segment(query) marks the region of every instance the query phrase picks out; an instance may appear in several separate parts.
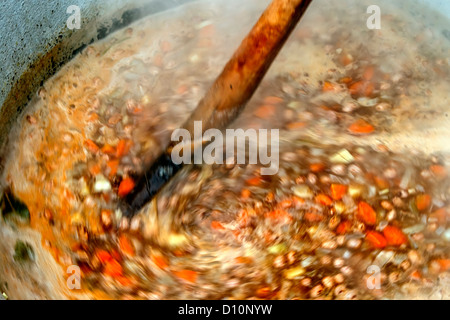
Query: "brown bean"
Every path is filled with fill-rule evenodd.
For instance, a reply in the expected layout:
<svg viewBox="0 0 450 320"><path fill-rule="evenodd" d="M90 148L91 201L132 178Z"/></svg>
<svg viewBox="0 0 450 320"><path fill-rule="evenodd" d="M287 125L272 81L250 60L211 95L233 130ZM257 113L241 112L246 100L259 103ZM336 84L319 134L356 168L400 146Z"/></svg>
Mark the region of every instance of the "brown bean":
<svg viewBox="0 0 450 320"><path fill-rule="evenodd" d="M336 268L342 268L344 264L344 259L340 258L336 258L333 262L333 266Z"/></svg>
<svg viewBox="0 0 450 320"><path fill-rule="evenodd" d="M328 225L329 229L333 230L339 225L340 221L340 217L336 215L334 215L334 216L330 218Z"/></svg>
<svg viewBox="0 0 450 320"><path fill-rule="evenodd" d="M300 281L300 285L305 286L303 287L307 287L311 286L311 282L312 283L310 278L304 278Z"/></svg>
<svg viewBox="0 0 450 320"><path fill-rule="evenodd" d="M400 263L400 268L401 268L405 271L409 269L411 266L411 264L409 260L405 260Z"/></svg>
<svg viewBox="0 0 450 320"><path fill-rule="evenodd" d="M347 293L347 289L346 286L341 284L342 285L339 285L335 288L334 293L337 296L341 296L346 294Z"/></svg>
<svg viewBox="0 0 450 320"><path fill-rule="evenodd" d="M398 282L400 279L400 273L397 271L393 271L395 272L391 272L388 277L389 281L389 282L393 284Z"/></svg>
<svg viewBox="0 0 450 320"><path fill-rule="evenodd" d="M343 283L345 279L343 275L344 274L339 273L334 276L334 280L337 284L341 284Z"/></svg>
<svg viewBox="0 0 450 320"><path fill-rule="evenodd" d="M320 260L321 264L325 265L329 265L332 261L332 258L330 256L326 255L322 257L321 258Z"/></svg>
<svg viewBox="0 0 450 320"><path fill-rule="evenodd" d="M346 276L350 276L353 272L353 269L351 267L347 266L343 266L340 270L342 274Z"/></svg>
<svg viewBox="0 0 450 320"><path fill-rule="evenodd" d="M355 239L349 239L347 242L347 247L352 249L356 249L360 247L362 242L361 239L357 239L353 238Z"/></svg>
<svg viewBox="0 0 450 320"><path fill-rule="evenodd" d="M421 259L422 261L420 254L415 250L410 250L408 253L408 258L413 265L421 263Z"/></svg>
<svg viewBox="0 0 450 320"><path fill-rule="evenodd" d="M317 183L318 179L316 175L312 173L309 173L307 177L308 182L312 184L313 185L315 185Z"/></svg>
<svg viewBox="0 0 450 320"><path fill-rule="evenodd" d="M104 227L108 228L111 227L112 223L112 213L110 211L106 210L102 210L101 213L101 221Z"/></svg>
<svg viewBox="0 0 450 320"><path fill-rule="evenodd" d="M380 204L382 208L388 211L392 210L394 208L392 203L386 200L382 200Z"/></svg>
<svg viewBox="0 0 450 320"><path fill-rule="evenodd" d="M331 171L335 174L341 176L345 175L347 170L345 165L340 164L336 164L331 167Z"/></svg>
<svg viewBox="0 0 450 320"><path fill-rule="evenodd" d="M324 290L323 286L319 284L320 285L316 285L312 290L311 288L310 295L312 298L316 298L322 295Z"/></svg>
<svg viewBox="0 0 450 320"><path fill-rule="evenodd" d="M353 300L357 299L357 292L355 290L351 290L347 292L344 295L344 299L347 300Z"/></svg>
<svg viewBox="0 0 450 320"><path fill-rule="evenodd" d="M294 251L290 251L287 255L287 259L290 264L292 264L296 262L296 252Z"/></svg>
<svg viewBox="0 0 450 320"><path fill-rule="evenodd" d="M275 268L283 268L285 265L285 261L286 263L284 256L280 255L281 256L277 256L274 260L273 264Z"/></svg>
<svg viewBox="0 0 450 320"><path fill-rule="evenodd" d="M329 249L329 250L333 250L337 248L337 243L335 241L331 240L327 241L326 241L322 243L322 248Z"/></svg>
<svg viewBox="0 0 450 320"><path fill-rule="evenodd" d="M329 276L327 276L322 279L322 284L327 288L331 288L333 287L335 282L334 281L333 277Z"/></svg>

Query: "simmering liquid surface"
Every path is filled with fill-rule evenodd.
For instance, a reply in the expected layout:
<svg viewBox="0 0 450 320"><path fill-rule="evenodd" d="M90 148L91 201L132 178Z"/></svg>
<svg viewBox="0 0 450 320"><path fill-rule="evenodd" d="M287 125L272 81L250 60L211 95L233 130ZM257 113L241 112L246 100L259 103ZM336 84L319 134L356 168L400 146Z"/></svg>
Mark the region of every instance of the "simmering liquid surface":
<svg viewBox="0 0 450 320"><path fill-rule="evenodd" d="M381 30L368 30L366 9L374 1L314 1L286 44L246 108L230 128L280 129L280 171L274 176L261 176L261 165L187 165L138 215L128 220L117 208L118 199L128 193L136 175L155 159L169 141L171 132L182 125L269 2L252 0L242 3L222 1L201 1L142 20L86 48L43 86L10 136L11 152L1 179L4 190L0 238L0 289L12 298L213 299L354 299L449 298L450 185L448 177L450 113L448 95L450 83L448 20L406 1L395 6L381 0ZM81 273L81 290L70 290L69 266L78 266ZM18 201L26 205L30 218L19 218Z"/></svg>

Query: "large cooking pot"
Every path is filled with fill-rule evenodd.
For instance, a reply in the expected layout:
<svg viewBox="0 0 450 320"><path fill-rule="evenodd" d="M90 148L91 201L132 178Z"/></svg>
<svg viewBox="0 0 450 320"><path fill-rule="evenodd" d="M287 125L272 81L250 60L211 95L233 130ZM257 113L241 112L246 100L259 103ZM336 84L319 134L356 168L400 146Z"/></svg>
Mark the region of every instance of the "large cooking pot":
<svg viewBox="0 0 450 320"><path fill-rule="evenodd" d="M23 110L28 102L45 80L51 76L65 63L91 42L104 38L110 33L131 23L142 17L178 6L194 0L111 0L107 1L95 0L59 0L45 1L3 0L0 4L0 77L1 81L0 96L0 172L2 168L2 153L6 150L7 138L12 125ZM37 262L35 269L22 272L20 277L32 287L29 292L9 281L8 291L12 297L16 294L22 298L64 298L64 291L48 290L44 280L57 283L62 280L56 278L56 274L43 273L39 270L57 268L57 265L52 263L51 255L39 247L36 252ZM446 0L416 0L407 2L407 10L419 3L424 4L440 14L445 14L450 20L450 2ZM68 28L67 21L73 13L67 9L75 4L80 8L82 28L72 30ZM5 240L0 242L0 250L7 251L13 250L13 239L9 241L7 235L3 235ZM3 277L11 279L16 277L13 270L7 270L8 266L3 265ZM30 232L22 237L37 238L37 234ZM4 279L0 279L0 292L2 288ZM450 38L450 30L447 30L446 38ZM314 0L320 2L326 4L326 0ZM370 2L376 4L377 0Z"/></svg>

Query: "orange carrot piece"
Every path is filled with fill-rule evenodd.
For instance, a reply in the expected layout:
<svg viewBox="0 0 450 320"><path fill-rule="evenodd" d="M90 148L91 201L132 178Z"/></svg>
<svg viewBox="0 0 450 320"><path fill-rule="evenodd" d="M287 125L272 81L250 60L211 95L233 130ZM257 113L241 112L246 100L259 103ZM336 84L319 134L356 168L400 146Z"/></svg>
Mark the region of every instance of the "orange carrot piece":
<svg viewBox="0 0 450 320"><path fill-rule="evenodd" d="M369 97L372 95L375 88L373 84L374 83L372 83L368 81L359 81L354 83L349 86L349 91L351 95L356 96L364 96Z"/></svg>
<svg viewBox="0 0 450 320"><path fill-rule="evenodd" d="M275 115L276 111L276 106L267 104L269 105L263 105L259 107L254 111L254 115L259 118L264 119L269 119L273 117Z"/></svg>
<svg viewBox="0 0 450 320"><path fill-rule="evenodd" d="M177 257L181 257L186 255L186 252L180 249L175 249L173 252L173 254Z"/></svg>
<svg viewBox="0 0 450 320"><path fill-rule="evenodd" d="M161 269L166 269L168 267L168 263L167 259L163 256L159 254L156 254L152 256L152 261Z"/></svg>
<svg viewBox="0 0 450 320"><path fill-rule="evenodd" d="M99 151L99 148L95 142L89 139L87 139L86 141L85 139L84 145L90 152L95 153Z"/></svg>
<svg viewBox="0 0 450 320"><path fill-rule="evenodd" d="M247 189L242 189L241 193L241 197L242 199L246 199L250 198L251 194L251 191Z"/></svg>
<svg viewBox="0 0 450 320"><path fill-rule="evenodd" d="M110 203L111 196L107 193L102 193L101 196L104 201L108 203L109 201Z"/></svg>
<svg viewBox="0 0 450 320"><path fill-rule="evenodd" d="M213 228L215 230L225 230L225 227L218 221L212 221L211 224L211 228Z"/></svg>
<svg viewBox="0 0 450 320"><path fill-rule="evenodd" d="M238 215L237 219L238 223L242 226L246 226L250 220L249 215L247 210L241 210L239 214Z"/></svg>
<svg viewBox="0 0 450 320"><path fill-rule="evenodd" d="M286 128L289 130L293 130L302 128L306 126L306 123L301 121L297 121L299 122L291 122L287 124L286 123Z"/></svg>
<svg viewBox="0 0 450 320"><path fill-rule="evenodd" d="M375 174L374 178L375 184L376 184L378 188L382 189L386 189L390 187L389 182L385 179L379 176L376 176Z"/></svg>
<svg viewBox="0 0 450 320"><path fill-rule="evenodd" d="M123 286L130 286L133 282L129 277L123 276L121 276L117 278L117 281Z"/></svg>
<svg viewBox="0 0 450 320"><path fill-rule="evenodd" d="M352 82L352 78L350 77L344 77L340 79L339 82L344 84L348 84Z"/></svg>
<svg viewBox="0 0 450 320"><path fill-rule="evenodd" d="M408 240L406 236L399 228L392 226L386 226L383 230L383 234L386 240L388 245L395 246L399 246L408 242Z"/></svg>
<svg viewBox="0 0 450 320"><path fill-rule="evenodd" d="M117 173L119 165L119 160L115 159L107 162L107 166L110 170L109 176L113 176Z"/></svg>
<svg viewBox="0 0 450 320"><path fill-rule="evenodd" d="M113 249L112 249L110 253L111 253L112 258L118 261L120 261L122 257L121 256L119 252L117 251L119 250Z"/></svg>
<svg viewBox="0 0 450 320"><path fill-rule="evenodd" d="M376 222L376 213L372 207L368 203L361 201L358 205L358 211L357 215L358 219L368 225L374 225Z"/></svg>
<svg viewBox="0 0 450 320"><path fill-rule="evenodd" d="M126 254L126 255L133 256L135 255L135 250L133 245L129 238L125 235L121 235L119 238L119 246L122 252Z"/></svg>
<svg viewBox="0 0 450 320"><path fill-rule="evenodd" d="M311 165L310 163L309 169L310 167L310 171L315 173L320 172L324 170L325 166L323 163L312 163Z"/></svg>
<svg viewBox="0 0 450 320"><path fill-rule="evenodd" d="M178 277L189 282L194 283L196 282L198 274L197 273L197 272L190 270L182 270L180 271L175 271L174 274Z"/></svg>
<svg viewBox="0 0 450 320"><path fill-rule="evenodd" d="M339 90L339 87L331 82L325 81L323 85L322 90L324 92L334 92Z"/></svg>
<svg viewBox="0 0 450 320"><path fill-rule="evenodd" d="M420 281L422 277L420 272L418 270L414 270L410 275L410 278L413 280Z"/></svg>
<svg viewBox="0 0 450 320"><path fill-rule="evenodd" d="M269 96L264 98L264 103L271 105L276 105L284 102L284 99L283 99L279 97L273 96Z"/></svg>
<svg viewBox="0 0 450 320"><path fill-rule="evenodd" d="M352 224L351 222L347 220L340 223L336 229L336 233L340 235L346 234L347 233L351 230Z"/></svg>
<svg viewBox="0 0 450 320"><path fill-rule="evenodd" d="M374 128L371 124L366 121L362 119L359 119L353 123L348 127L348 131L352 134L357 135L362 135L369 134L373 133L375 129Z"/></svg>
<svg viewBox="0 0 450 320"><path fill-rule="evenodd" d="M445 167L441 165L432 165L431 164L430 169L436 177L441 178L445 178L447 175L447 171Z"/></svg>
<svg viewBox="0 0 450 320"><path fill-rule="evenodd" d="M294 205L294 201L291 199L285 199L281 201L278 205L280 208L284 209L292 207Z"/></svg>
<svg viewBox="0 0 450 320"><path fill-rule="evenodd" d="M100 173L101 169L100 165L98 164L93 164L89 166L89 172L94 176L95 176Z"/></svg>
<svg viewBox="0 0 450 320"><path fill-rule="evenodd" d="M132 111L132 113L136 115L142 112L143 110L143 108L142 107L138 105L139 106L135 106Z"/></svg>
<svg viewBox="0 0 450 320"><path fill-rule="evenodd" d="M119 262L116 260L108 260L105 264L105 266L103 272L107 275L113 277L119 277L123 275L123 269Z"/></svg>
<svg viewBox="0 0 450 320"><path fill-rule="evenodd" d="M435 260L439 263L440 267L440 271L443 272L448 271L450 268L450 259L437 259Z"/></svg>
<svg viewBox="0 0 450 320"><path fill-rule="evenodd" d="M387 243L386 239L384 237L381 233L374 231L368 231L366 234L366 240L373 248L380 249L386 247Z"/></svg>
<svg viewBox="0 0 450 320"><path fill-rule="evenodd" d="M105 144L102 148L102 150L101 148L102 153L110 155L112 155L116 153L116 151L114 147L108 144Z"/></svg>
<svg viewBox="0 0 450 320"><path fill-rule="evenodd" d="M271 287L264 287L257 289L256 294L257 297L262 299L270 297L270 296L272 292L270 288Z"/></svg>
<svg viewBox="0 0 450 320"><path fill-rule="evenodd" d="M367 98L368 97L372 96L373 92L375 89L375 87L373 83L372 82L368 82L368 84L367 82L364 88L364 94Z"/></svg>
<svg viewBox="0 0 450 320"><path fill-rule="evenodd" d="M352 56L347 53L342 53L339 57L339 62L344 66L346 66L352 63L353 61L353 60Z"/></svg>
<svg viewBox="0 0 450 320"><path fill-rule="evenodd" d="M74 243L76 244L71 245L70 250L74 252L84 249L84 248L83 244L79 243ZM50 248L50 243L47 241L42 241L42 245L46 247L46 248Z"/></svg>
<svg viewBox="0 0 450 320"><path fill-rule="evenodd" d="M275 209L277 210L273 210L266 213L266 217L272 219L276 220L289 219L289 220L292 219L292 218L289 213L286 212L286 211L279 209Z"/></svg>
<svg viewBox="0 0 450 320"><path fill-rule="evenodd" d="M97 113L91 113L88 117L88 122L93 122L97 120L98 120L99 117Z"/></svg>
<svg viewBox="0 0 450 320"><path fill-rule="evenodd" d="M416 198L415 202L416 206L419 211L423 211L429 208L431 204L431 196L427 194L419 194L421 195L417 195Z"/></svg>
<svg viewBox="0 0 450 320"><path fill-rule="evenodd" d="M444 208L440 208L429 215L430 218L435 218L440 225L445 225L447 222L447 210Z"/></svg>
<svg viewBox="0 0 450 320"><path fill-rule="evenodd" d="M118 144L117 146L116 157L120 158L121 157L125 156L129 151L132 145L132 141L128 139L121 139Z"/></svg>
<svg viewBox="0 0 450 320"><path fill-rule="evenodd" d="M262 180L262 178L258 176L251 178L247 180L246 181L247 184L253 186L259 186L261 184Z"/></svg>
<svg viewBox="0 0 450 320"><path fill-rule="evenodd" d="M100 249L101 250L97 250L96 255L100 262L103 264L108 261L112 259L112 257L110 253L108 251Z"/></svg>
<svg viewBox="0 0 450 320"><path fill-rule="evenodd" d="M364 82L362 81L359 81L355 82L349 86L349 91L351 95L356 95L360 94L363 90L362 88L364 87Z"/></svg>
<svg viewBox="0 0 450 320"><path fill-rule="evenodd" d="M364 80L370 81L373 77L375 72L375 70L374 66L370 65L372 66L367 66L364 71L362 76Z"/></svg>
<svg viewBox="0 0 450 320"><path fill-rule="evenodd" d="M330 186L331 192L331 197L335 200L340 200L345 195L347 191L347 187L346 185L338 184L331 184L331 188Z"/></svg>
<svg viewBox="0 0 450 320"><path fill-rule="evenodd" d="M274 199L274 193L271 191L269 191L265 198L266 201L268 202L272 202Z"/></svg>
<svg viewBox="0 0 450 320"><path fill-rule="evenodd" d="M328 196L324 194L318 194L315 198L315 200L316 202L326 206L328 206L332 205L333 202L331 198Z"/></svg>
<svg viewBox="0 0 450 320"><path fill-rule="evenodd" d="M239 256L235 258L236 263L243 264L251 264L253 261L253 259L249 257L245 256Z"/></svg>
<svg viewBox="0 0 450 320"><path fill-rule="evenodd" d="M132 191L135 186L135 182L130 178L129 177L122 180L119 186L118 193L119 196L122 197L126 196L128 194Z"/></svg>
<svg viewBox="0 0 450 320"><path fill-rule="evenodd" d="M311 212L306 212L303 217L306 221L311 222L319 222L324 220L324 219L323 215Z"/></svg>
<svg viewBox="0 0 450 320"><path fill-rule="evenodd" d="M296 206L300 206L300 205L305 203L305 200L297 196L292 196L292 200L294 205Z"/></svg>

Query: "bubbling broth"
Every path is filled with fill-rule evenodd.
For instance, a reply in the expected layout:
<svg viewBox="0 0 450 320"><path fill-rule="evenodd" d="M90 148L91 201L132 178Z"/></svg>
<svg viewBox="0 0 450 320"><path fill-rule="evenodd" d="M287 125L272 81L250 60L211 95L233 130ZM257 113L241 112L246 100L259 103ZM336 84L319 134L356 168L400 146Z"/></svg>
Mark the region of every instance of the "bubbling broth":
<svg viewBox="0 0 450 320"><path fill-rule="evenodd" d="M135 178L169 143L171 132L182 125L270 1L246 1L245 7L231 1L198 1L167 12L145 18L87 47L44 84L11 134L11 152L3 174L2 230L1 279L9 283L7 293L14 298L214 299L366 299L426 297L448 299L450 256L448 153L449 121L449 56L448 21L437 14L399 0L396 6L382 0L382 29L373 31L366 27L368 1L314 1L284 47L248 105L230 128L280 129L280 163L277 175L261 176L261 164L186 165L154 199L132 218L122 216L117 202L131 191ZM67 288L67 267L76 265L81 273L81 291ZM16 218L19 203L29 211L29 219ZM379 282L374 281L369 270L378 268Z"/></svg>

